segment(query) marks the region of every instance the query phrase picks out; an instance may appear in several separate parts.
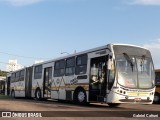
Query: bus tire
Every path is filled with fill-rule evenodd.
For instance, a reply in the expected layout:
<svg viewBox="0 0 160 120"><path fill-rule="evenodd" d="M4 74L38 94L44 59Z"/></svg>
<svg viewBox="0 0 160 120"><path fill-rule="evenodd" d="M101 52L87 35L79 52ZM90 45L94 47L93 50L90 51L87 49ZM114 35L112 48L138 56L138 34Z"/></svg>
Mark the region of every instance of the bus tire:
<svg viewBox="0 0 160 120"><path fill-rule="evenodd" d="M74 94L74 103L81 105L85 105L86 104L86 100L87 96L86 95L86 91L85 90L81 88L81 89L76 90Z"/></svg>
<svg viewBox="0 0 160 120"><path fill-rule="evenodd" d="M35 93L35 99L37 100L41 100L42 99L41 96L41 90L39 89L37 89Z"/></svg>
<svg viewBox="0 0 160 120"><path fill-rule="evenodd" d="M121 103L108 103L109 107L118 107L120 104Z"/></svg>
<svg viewBox="0 0 160 120"><path fill-rule="evenodd" d="M159 104L160 102L160 94L159 93L155 93L153 103L155 104Z"/></svg>

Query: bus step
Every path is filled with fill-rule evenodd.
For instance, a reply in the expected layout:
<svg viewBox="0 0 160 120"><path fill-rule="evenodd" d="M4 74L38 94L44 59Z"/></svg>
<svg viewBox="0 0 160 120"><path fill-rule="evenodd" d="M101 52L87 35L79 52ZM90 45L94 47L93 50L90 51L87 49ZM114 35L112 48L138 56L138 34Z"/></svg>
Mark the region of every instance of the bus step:
<svg viewBox="0 0 160 120"><path fill-rule="evenodd" d="M97 102L103 102L101 103L105 102L104 99L104 97L102 96L97 96Z"/></svg>

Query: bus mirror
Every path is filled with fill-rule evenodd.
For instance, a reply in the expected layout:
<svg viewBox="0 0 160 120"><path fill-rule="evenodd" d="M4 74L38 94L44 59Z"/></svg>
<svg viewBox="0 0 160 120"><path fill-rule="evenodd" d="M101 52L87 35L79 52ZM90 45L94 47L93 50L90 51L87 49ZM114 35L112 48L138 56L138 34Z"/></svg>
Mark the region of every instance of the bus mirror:
<svg viewBox="0 0 160 120"><path fill-rule="evenodd" d="M108 70L111 70L112 68L112 59L108 59Z"/></svg>

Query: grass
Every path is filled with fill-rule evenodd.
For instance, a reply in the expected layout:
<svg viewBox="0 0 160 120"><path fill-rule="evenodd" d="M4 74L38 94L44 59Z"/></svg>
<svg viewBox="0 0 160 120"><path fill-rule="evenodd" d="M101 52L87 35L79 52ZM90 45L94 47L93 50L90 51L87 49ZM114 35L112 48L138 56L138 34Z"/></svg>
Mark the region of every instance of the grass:
<svg viewBox="0 0 160 120"><path fill-rule="evenodd" d="M11 99L11 97L9 96L4 95L0 94L0 99Z"/></svg>

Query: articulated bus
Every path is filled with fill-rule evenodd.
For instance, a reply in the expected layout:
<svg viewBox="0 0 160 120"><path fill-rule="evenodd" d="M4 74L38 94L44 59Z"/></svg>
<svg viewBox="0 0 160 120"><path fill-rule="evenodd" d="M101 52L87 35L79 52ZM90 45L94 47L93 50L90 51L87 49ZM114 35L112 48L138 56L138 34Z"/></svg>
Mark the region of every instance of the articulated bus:
<svg viewBox="0 0 160 120"><path fill-rule="evenodd" d="M156 82L155 80L156 87L154 99L154 103L155 103L159 104L160 102L160 69L156 69L155 72L156 78Z"/></svg>
<svg viewBox="0 0 160 120"><path fill-rule="evenodd" d="M34 98L38 100L45 99L65 100L70 101L74 101L75 103L82 104L95 102L98 103L105 103L111 106L116 106L122 103L131 103L148 104L152 104L154 96L155 88L155 78L154 67L151 56L150 51L144 48L132 45L118 44L109 44L104 46L88 50L48 61L31 66L20 70L9 73L7 79L10 80L10 86L7 93L14 97L21 97Z"/></svg>

